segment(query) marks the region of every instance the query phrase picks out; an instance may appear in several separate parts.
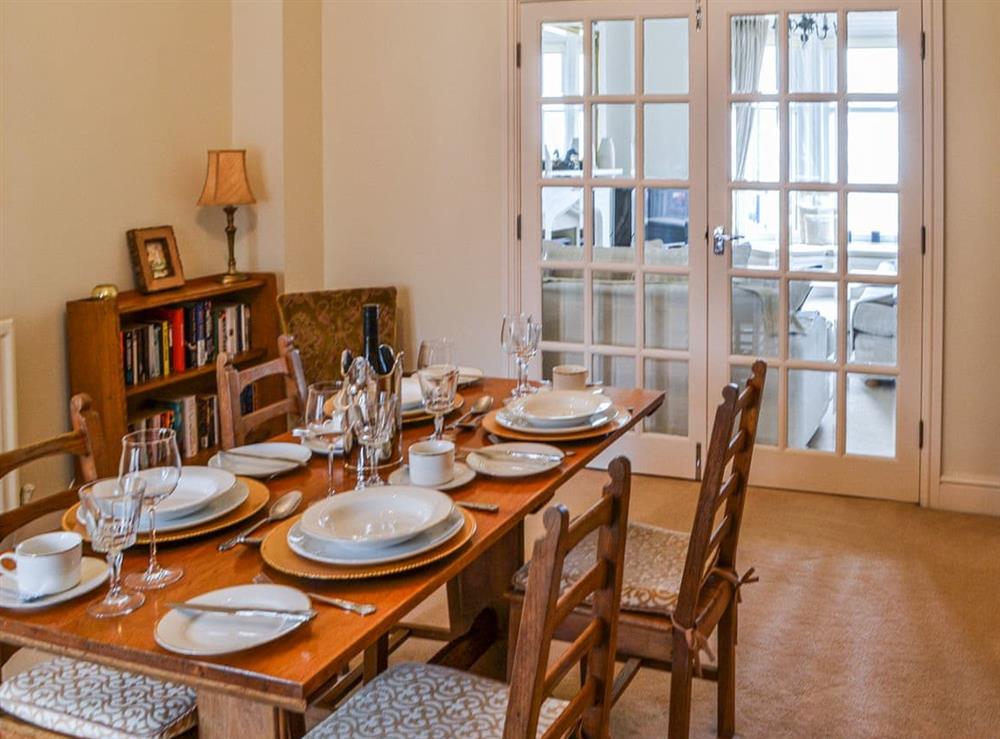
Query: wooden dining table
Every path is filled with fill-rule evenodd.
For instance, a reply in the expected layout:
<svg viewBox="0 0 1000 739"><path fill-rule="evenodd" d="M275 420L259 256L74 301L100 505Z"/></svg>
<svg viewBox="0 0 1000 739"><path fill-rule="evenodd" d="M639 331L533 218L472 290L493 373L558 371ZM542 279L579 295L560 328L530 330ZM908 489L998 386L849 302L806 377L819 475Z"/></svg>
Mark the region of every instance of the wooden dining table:
<svg viewBox="0 0 1000 739"><path fill-rule="evenodd" d="M444 643L434 661L466 669L490 651L494 671L502 679L507 611L503 598L515 570L524 563L524 524L526 517L543 509L560 486L661 405L664 393L652 390L607 388L604 392L632 415L628 422L603 437L555 444L570 453L556 469L529 477L506 479L480 476L450 493L454 500L497 504L499 513L472 511L478 525L472 539L454 555L413 571L367 580L326 582L286 577L264 565L257 547L246 545L221 553L216 545L233 534L233 530L160 547L159 559L165 566L183 566L184 579L164 590L148 592L144 606L124 617L102 620L93 619L84 612L94 595L35 612L0 610L0 641L6 649L26 647L87 660L193 687L197 692L199 736L214 739L297 736L304 730L304 712L315 700L341 696L362 679L370 679L384 668L390 651L408 636L439 639ZM273 582L377 606L376 612L366 617L316 603L317 617L280 640L248 650L211 658L196 658L173 653L158 646L154 639L155 624L169 611L168 602L185 600L215 589L252 582L263 571ZM327 492L327 461L315 457L308 467L267 482L272 501L289 490L302 490L306 505L322 498ZM443 586L447 586L449 623L446 627L411 625L403 621L411 610ZM485 392L499 400L509 395L513 382L489 378L462 390L466 408ZM484 429L459 432L457 443L464 448L491 444ZM125 555L124 572L139 571L146 565L146 547L135 547ZM428 422L404 428L404 447L428 433ZM338 491L350 489L343 477L343 464L336 464L334 484ZM352 660L362 655L361 665L349 670ZM275 440L292 440L287 434Z"/></svg>

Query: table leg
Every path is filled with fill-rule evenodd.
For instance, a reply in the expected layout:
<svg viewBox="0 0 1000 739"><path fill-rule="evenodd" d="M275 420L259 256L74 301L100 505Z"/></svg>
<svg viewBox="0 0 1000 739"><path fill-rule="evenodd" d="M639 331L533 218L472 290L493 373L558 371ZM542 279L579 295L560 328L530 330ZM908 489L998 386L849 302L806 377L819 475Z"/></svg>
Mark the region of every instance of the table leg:
<svg viewBox="0 0 1000 739"><path fill-rule="evenodd" d="M305 733L304 716L281 709L275 706L236 696L199 689L197 697L198 719L198 735L200 739L230 739L235 736L244 739L297 739Z"/></svg>
<svg viewBox="0 0 1000 739"><path fill-rule="evenodd" d="M379 637L373 645L365 649L363 656L363 679L364 683L368 683L387 669L388 664L389 646L389 635L386 634Z"/></svg>
<svg viewBox="0 0 1000 739"><path fill-rule="evenodd" d="M509 587L514 573L524 562L524 525L522 521L448 584L448 596L449 618L452 633L461 633L470 630L478 614L487 609L492 610L496 617L495 623L500 639L490 653L492 657L488 665L483 665L484 671L499 679L504 679L506 670L506 637L508 626L509 607L503 596Z"/></svg>

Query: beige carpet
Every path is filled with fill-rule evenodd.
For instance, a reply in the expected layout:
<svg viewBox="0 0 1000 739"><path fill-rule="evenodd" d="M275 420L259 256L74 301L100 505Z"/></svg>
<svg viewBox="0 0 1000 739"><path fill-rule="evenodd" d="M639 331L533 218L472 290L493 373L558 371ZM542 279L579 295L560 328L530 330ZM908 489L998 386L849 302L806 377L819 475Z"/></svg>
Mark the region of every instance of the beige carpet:
<svg viewBox="0 0 1000 739"><path fill-rule="evenodd" d="M746 737L1000 737L1000 519L937 512L901 504L753 488L747 502L740 556L740 568L755 565L762 581L744 589L738 657L737 734ZM665 737L669 675L643 670L613 712L613 737ZM680 529L690 528L697 488L694 483L637 477L633 486L632 518ZM715 736L715 684L696 680L692 713L693 737ZM564 488L556 498L576 513L596 498L603 475L586 471ZM419 609L420 620L444 623L444 600L439 596ZM430 644L410 641L392 659L423 658L433 652ZM540 516L529 522L529 543L538 533Z"/></svg>

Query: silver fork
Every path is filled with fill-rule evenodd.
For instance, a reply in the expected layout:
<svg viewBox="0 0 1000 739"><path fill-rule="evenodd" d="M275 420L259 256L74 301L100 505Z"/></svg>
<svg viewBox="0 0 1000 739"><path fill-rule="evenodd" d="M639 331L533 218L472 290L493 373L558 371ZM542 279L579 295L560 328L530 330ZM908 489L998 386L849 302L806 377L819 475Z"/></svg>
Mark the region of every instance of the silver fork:
<svg viewBox="0 0 1000 739"><path fill-rule="evenodd" d="M376 607L372 604L358 603L347 600L311 592L304 592L306 596L312 600L329 605L364 616L370 615L376 611ZM259 584L273 584L273 582L263 571L253 577L253 582Z"/></svg>

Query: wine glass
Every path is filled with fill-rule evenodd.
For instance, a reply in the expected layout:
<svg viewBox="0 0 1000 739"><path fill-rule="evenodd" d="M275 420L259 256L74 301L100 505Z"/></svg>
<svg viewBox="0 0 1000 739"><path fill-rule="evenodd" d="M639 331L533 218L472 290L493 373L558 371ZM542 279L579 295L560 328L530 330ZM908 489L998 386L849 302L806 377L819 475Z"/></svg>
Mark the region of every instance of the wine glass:
<svg viewBox="0 0 1000 739"><path fill-rule="evenodd" d="M379 391L376 383L372 382L358 388L347 408L354 436L363 449L365 464L359 466L356 489L380 486L385 484L377 470L377 448L387 443L394 428L398 398L390 393Z"/></svg>
<svg viewBox="0 0 1000 739"><path fill-rule="evenodd" d="M80 506L93 550L106 553L110 574L110 587L105 598L88 606L87 613L95 618L108 618L127 614L139 608L145 602L145 596L140 592L122 589L120 576L123 550L135 544L146 485L145 480L138 474L124 475L115 486L95 483L83 486L79 489Z"/></svg>
<svg viewBox="0 0 1000 739"><path fill-rule="evenodd" d="M428 438L435 439L443 439L444 416L453 409L458 383L459 369L453 362L453 345L450 339L435 339L421 342L418 355L418 370L417 374L422 396L424 408L434 416L434 433Z"/></svg>
<svg viewBox="0 0 1000 739"><path fill-rule="evenodd" d="M501 347L505 353L514 355L516 359L518 375L517 384L511 394L515 397L521 397L538 391L528 383L527 375L528 365L537 352L541 333L541 324L528 315L522 313L515 316L505 315L502 320L501 333Z"/></svg>
<svg viewBox="0 0 1000 739"><path fill-rule="evenodd" d="M318 440L326 444L328 483L327 494L332 495L336 492L333 483L333 470L336 444L344 437L348 430L345 405L342 397L344 385L343 381L326 381L310 384L308 391L304 423L308 438Z"/></svg>
<svg viewBox="0 0 1000 739"><path fill-rule="evenodd" d="M132 574L126 577L126 585L143 590L153 590L165 587L179 580L184 574L182 568L162 568L157 561L156 528L155 518L157 506L175 490L181 476L181 458L174 429L157 429L132 432L123 437L119 474L119 485L124 484L124 479L131 475L138 475L145 483L144 502L149 518L150 548L149 563L145 572Z"/></svg>

